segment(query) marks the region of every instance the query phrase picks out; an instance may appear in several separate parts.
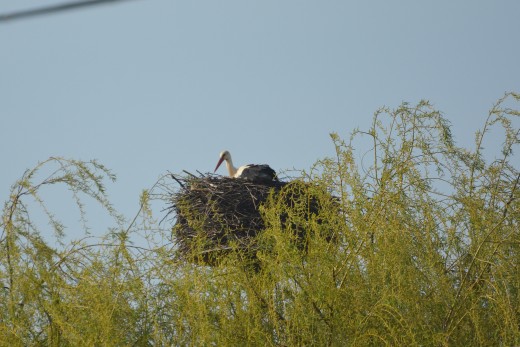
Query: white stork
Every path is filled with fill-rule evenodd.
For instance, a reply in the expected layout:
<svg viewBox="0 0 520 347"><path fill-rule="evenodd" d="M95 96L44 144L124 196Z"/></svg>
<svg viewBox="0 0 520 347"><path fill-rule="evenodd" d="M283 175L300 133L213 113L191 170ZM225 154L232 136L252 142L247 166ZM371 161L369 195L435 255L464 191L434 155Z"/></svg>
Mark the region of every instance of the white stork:
<svg viewBox="0 0 520 347"><path fill-rule="evenodd" d="M235 178L240 178L252 181L258 182L258 181L262 182L277 181L276 172L272 168L265 164L257 165L259 164L251 164L242 166L237 169L233 165L232 159L229 151L225 150L220 153L220 157L214 171L215 173L224 160L226 162L226 166L228 170L230 177Z"/></svg>

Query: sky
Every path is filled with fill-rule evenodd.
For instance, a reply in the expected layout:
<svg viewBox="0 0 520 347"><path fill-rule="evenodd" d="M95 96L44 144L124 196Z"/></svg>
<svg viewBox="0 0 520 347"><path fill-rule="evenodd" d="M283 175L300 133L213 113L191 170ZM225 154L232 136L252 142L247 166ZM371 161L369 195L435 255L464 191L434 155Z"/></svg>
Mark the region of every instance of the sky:
<svg viewBox="0 0 520 347"><path fill-rule="evenodd" d="M130 220L139 209L139 194L166 172L209 172L214 169L220 151L227 149L232 153L236 166L252 163L267 163L277 171L291 169L308 170L318 159L333 155L334 149L328 133L336 132L346 139L355 128L368 129L374 112L382 106L397 108L404 100L413 104L427 98L452 124L452 131L459 146L471 146L475 131L481 127L493 103L507 91L520 92L520 20L520 2L516 0L478 1L395 1L221 0L217 1L134 0L21 20L0 23L0 145L1 151L0 198L7 201L10 187L27 169L53 155L82 160L98 159L117 175L118 181L107 186L108 193L116 208ZM66 1L0 0L0 14ZM58 209L66 215L70 204L64 203ZM72 227L68 232L74 237L77 231Z"/></svg>

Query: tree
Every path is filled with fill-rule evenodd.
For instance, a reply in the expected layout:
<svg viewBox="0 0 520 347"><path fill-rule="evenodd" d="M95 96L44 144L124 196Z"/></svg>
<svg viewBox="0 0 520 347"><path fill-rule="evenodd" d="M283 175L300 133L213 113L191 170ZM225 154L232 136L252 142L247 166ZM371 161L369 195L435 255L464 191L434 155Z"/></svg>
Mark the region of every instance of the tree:
<svg viewBox="0 0 520 347"><path fill-rule="evenodd" d="M393 111L384 107L375 113L372 127L367 131L355 131L347 142L335 134L331 135L337 156L320 160L298 178L316 188L312 194L324 207L310 219L304 194L291 195L292 203L273 195L260 209L266 230L257 236L259 268L245 266L243 252L239 247L220 264L210 267L187 262L177 257L169 222L158 223L152 207L154 201L165 203L175 184L167 175L141 196L141 209L128 227L109 203L103 183L115 177L100 163L51 158L25 173L13 186L2 216L0 247L0 280L2 287L0 306L0 341L9 346L42 345L60 346L91 345L334 345L520 345L520 171L514 164L513 150L520 142L519 131L512 122L520 113L513 106L520 101L519 94L509 93L493 106L472 151L457 147L452 138L448 122L425 100L414 106L405 103ZM67 186L84 220L84 198L96 200L116 221L117 226L102 238L64 242L62 224L47 208L40 190L58 184ZM487 132L492 128L501 128L505 137L500 156L488 164L482 154ZM44 210L60 244L53 246L45 240L31 218L34 202ZM369 138L373 145L360 162L356 159L355 142L361 137ZM295 230L305 230L305 248L294 241ZM49 176L36 182L39 171L55 167ZM146 248L137 244L133 238L137 233L147 239Z"/></svg>

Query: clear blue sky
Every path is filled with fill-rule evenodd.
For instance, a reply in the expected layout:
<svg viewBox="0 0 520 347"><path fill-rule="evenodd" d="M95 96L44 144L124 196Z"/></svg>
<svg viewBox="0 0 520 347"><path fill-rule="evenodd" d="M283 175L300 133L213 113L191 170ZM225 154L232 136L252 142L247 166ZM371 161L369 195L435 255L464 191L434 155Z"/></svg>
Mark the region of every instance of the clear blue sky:
<svg viewBox="0 0 520 347"><path fill-rule="evenodd" d="M167 171L212 171L222 149L230 149L236 164L268 163L276 170L295 168L307 169L318 159L332 154L333 149L328 134L334 131L345 137L355 128L368 128L373 112L381 106L397 107L402 101L416 102L426 98L451 121L457 143L470 146L475 131L482 125L492 104L507 91L520 91L520 1L308 1L304 0L218 1L135 0L127 2L0 24L0 144L2 159L0 174L0 198L5 201L11 184L27 169L50 156L61 156L85 160L96 158L117 173L118 181L107 188L116 207L129 218L137 211L139 193ZM0 13L66 1L0 0Z"/></svg>

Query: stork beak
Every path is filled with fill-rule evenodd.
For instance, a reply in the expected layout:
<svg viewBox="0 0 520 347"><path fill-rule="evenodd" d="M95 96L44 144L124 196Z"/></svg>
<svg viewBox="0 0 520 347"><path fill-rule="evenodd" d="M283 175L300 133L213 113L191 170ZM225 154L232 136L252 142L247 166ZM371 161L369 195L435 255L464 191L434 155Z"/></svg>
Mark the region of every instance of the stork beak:
<svg viewBox="0 0 520 347"><path fill-rule="evenodd" d="M224 157L221 157L218 162L214 170L215 173L224 160Z"/></svg>

